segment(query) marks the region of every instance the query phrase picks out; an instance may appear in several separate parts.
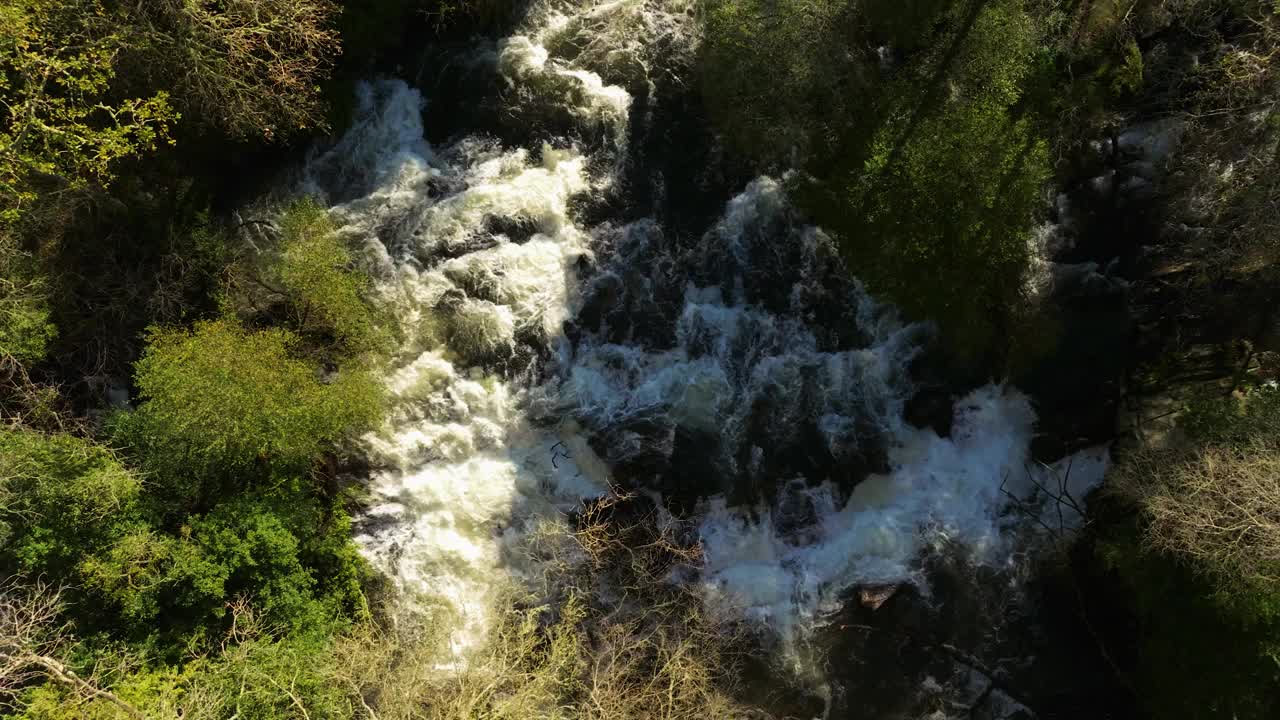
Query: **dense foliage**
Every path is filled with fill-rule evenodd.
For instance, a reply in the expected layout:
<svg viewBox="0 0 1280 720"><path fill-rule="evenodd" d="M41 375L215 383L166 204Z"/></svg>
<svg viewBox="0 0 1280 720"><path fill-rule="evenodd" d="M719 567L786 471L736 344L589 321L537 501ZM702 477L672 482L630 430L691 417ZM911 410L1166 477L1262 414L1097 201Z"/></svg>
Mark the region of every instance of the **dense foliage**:
<svg viewBox="0 0 1280 720"><path fill-rule="evenodd" d="M4 114L0 126L0 220L11 224L38 198L38 182L52 182L72 191L93 182L106 183L111 179L114 164L122 158L150 150L167 137L175 116L166 91L159 90L137 97L115 100L112 84L116 79L115 61L130 42L128 26L113 19L107 7L97 1L19 0L0 9L0 60L3 76Z"/></svg>
<svg viewBox="0 0 1280 720"><path fill-rule="evenodd" d="M230 300L243 317L281 321L305 339L312 352L322 354L326 347L343 356L358 356L384 349L392 328L389 318L381 317L365 300L369 287L368 277L353 269L352 256L342 239L337 236L325 210L310 200L300 200L289 206L279 221L279 245L265 257L247 259L235 279Z"/></svg>
<svg viewBox="0 0 1280 720"><path fill-rule="evenodd" d="M51 322L44 281L35 270L31 258L9 242L0 240L0 360L21 363L33 363L43 358L56 329Z"/></svg>
<svg viewBox="0 0 1280 720"><path fill-rule="evenodd" d="M748 0L711 3L704 86L709 103L730 113L720 123L731 140L767 159L796 154L807 171L796 196L817 222L837 235L851 268L874 290L887 295L915 317L936 319L954 348L977 353L1007 341L1011 314L1021 311L1031 263L1030 233L1050 171L1041 111L1027 96L1042 74L1044 45L1053 40L1023 3L995 1L857 5L839 2L779 4ZM778 85L755 82L761 75L775 75L784 74ZM874 53L856 50L860 45L879 49Z"/></svg>
<svg viewBox="0 0 1280 720"><path fill-rule="evenodd" d="M198 323L191 333L184 329L154 331L144 355L138 360L136 380L143 405L113 422L117 439L135 448L143 467L155 476L195 487L171 487L175 501L186 498L197 507L204 504L210 491L201 484L210 478L227 478L242 483L281 472L305 472L329 442L339 439L346 432L368 428L379 415L379 389L376 381L363 372L348 370L322 383L316 367L290 356L298 341L289 331L272 329L250 332L228 319Z"/></svg>
<svg viewBox="0 0 1280 720"><path fill-rule="evenodd" d="M1156 717L1271 718L1280 708L1280 578L1279 453L1275 443L1280 426L1280 393L1265 385L1240 397L1208 398L1195 402L1179 422L1185 439L1166 449L1145 449L1126 457L1113 478L1113 492L1139 509L1137 518L1109 526L1102 545L1102 558L1124 576L1140 626L1137 673L1141 696Z"/></svg>
<svg viewBox="0 0 1280 720"><path fill-rule="evenodd" d="M304 204L278 209L278 228L260 255L241 250L225 222L207 211L218 192L219 154L253 153L323 124L327 107L320 88L338 51L337 7L326 2L104 3L75 0L18 0L0 6L0 430L0 561L11 580L0 592L0 704L30 717L230 717L237 707L257 717L281 717L293 704L285 688L330 647L330 633L368 617L365 568L350 539L349 494L333 475L343 442L381 421L381 387L371 371L384 332L366 299L367 286L318 208ZM244 283L281 285L283 313L245 308ZM135 388L136 408L102 408L102 383L112 376ZM245 698L227 705L218 694L238 688Z"/></svg>
<svg viewBox="0 0 1280 720"><path fill-rule="evenodd" d="M697 555L642 523L624 527L591 522L610 508L587 508L582 526L540 535L530 552L580 561L549 565L574 592L540 608L514 590L481 652L451 673L447 612L401 613L355 550L350 513L359 493L348 481L354 439L380 425L386 406L379 372L399 330L371 297L372 284L324 208L306 199L269 203L252 219L228 212L258 192L250 174L343 122L352 80L398 65L410 40L499 26L519 13L518 2L422 0L335 3L328 0L6 0L0 4L0 571L0 711L24 718L684 718L733 716L739 637L668 581ZM1024 331L1040 322L1038 224L1048 212L1051 183L1069 174L1091 140L1113 133L1120 117L1179 113L1192 130L1171 176L1168 224L1197 227L1200 300L1207 305L1226 282L1275 284L1277 77L1269 68L1280 43L1277 9L1258 0L1060 3L1036 0L704 0L695 13L701 40L695 95L720 141L755 171L786 171L793 205L836 237L851 271L914 318L936 321L947 361L1002 376L1025 346L1048 347ZM1119 668L1152 718L1267 718L1280 711L1280 392L1237 376L1233 394L1185 408L1178 445L1123 456L1105 512L1092 519L1093 560L1118 580L1116 603L1137 626L1135 660ZM459 353L478 358L493 350L473 341L475 316L444 321ZM1153 50L1157 35L1179 35L1196 62L1183 66Z"/></svg>

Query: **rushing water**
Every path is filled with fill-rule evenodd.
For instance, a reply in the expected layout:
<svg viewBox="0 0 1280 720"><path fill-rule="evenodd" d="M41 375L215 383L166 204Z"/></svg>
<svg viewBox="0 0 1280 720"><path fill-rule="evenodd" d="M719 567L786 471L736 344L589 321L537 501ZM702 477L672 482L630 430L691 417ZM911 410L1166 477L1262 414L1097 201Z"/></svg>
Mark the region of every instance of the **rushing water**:
<svg viewBox="0 0 1280 720"><path fill-rule="evenodd" d="M389 429L368 438L373 498L358 539L368 557L407 591L446 601L458 615L453 641L459 655L482 639L497 585L539 572L518 546L541 520L559 517L619 484L656 493L696 519L707 560L698 582L709 605L773 629L788 648L836 608L851 587L920 582L920 553L945 544L963 544L979 562L1000 564L1009 558L1007 495L1029 496L1053 469L1027 471L1035 415L1027 398L1009 387L985 386L956 401L950 436L912 426L902 416L913 391L909 368L930 329L905 323L848 277L822 231L802 224L787 206L781 180L761 177L721 202L720 216L698 237L685 237L664 224L660 191L650 207L627 206L629 188L662 186L662 177L640 177L631 142L639 129L651 134L661 77L672 78L697 41L687 4L622 0L537 5L511 38L479 42L453 64L491 95L475 102L510 113L489 127L433 145L424 140L434 116L430 99L400 79L363 84L355 123L342 139L309 160L302 189L323 199L376 278L378 299L395 313L403 336L388 383L395 401ZM1106 453L1095 450L1079 458L1072 489L1079 494L1101 475Z"/></svg>

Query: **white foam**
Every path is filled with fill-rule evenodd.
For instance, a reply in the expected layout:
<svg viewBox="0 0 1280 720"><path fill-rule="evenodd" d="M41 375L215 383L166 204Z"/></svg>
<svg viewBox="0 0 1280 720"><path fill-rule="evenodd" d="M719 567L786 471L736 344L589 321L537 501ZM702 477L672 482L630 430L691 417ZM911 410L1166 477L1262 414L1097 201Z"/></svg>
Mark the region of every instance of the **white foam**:
<svg viewBox="0 0 1280 720"><path fill-rule="evenodd" d="M334 149L313 159L304 187L325 197L345 198L333 210L343 232L371 247L380 298L398 316L406 338L399 365L388 379L393 405L388 431L366 438L370 457L378 468L368 483L375 502L357 539L366 555L404 589L446 603L459 620L451 638L460 655L483 638L495 590L507 573L532 572L514 546L542 519L555 516L608 489L607 470L568 420L548 430L531 426L520 408L527 389L470 365L481 357L510 351L518 328L530 328L551 339L573 310L572 263L587 253L586 236L568 217L569 198L590 188L579 152L544 146L535 161L527 151L494 152L480 143L464 142L446 154L463 162L452 166L422 140L421 98L401 81L389 81L361 87L360 119ZM504 236L485 240L493 245L424 269L419 260L483 234L491 216L531 222L536 234L519 245Z"/></svg>
<svg viewBox="0 0 1280 720"><path fill-rule="evenodd" d="M572 417L547 427L531 425L523 411L530 394L553 398L555 392L485 372L476 365L511 355L519 337L535 338L554 348L579 302L575 267L590 256L589 237L569 216L573 196L598 190L611 178L587 176L587 157L574 146L508 149L478 138L463 138L441 149L424 141L422 96L399 80L361 84L353 126L334 146L309 158L300 189L328 203L344 236L365 248L366 264L377 280L377 297L395 317L405 338L387 382L393 401L388 429L365 439L376 468L368 484L374 500L357 539L366 555L408 592L424 592L451 607L460 619L453 640L460 655L483 636L494 590L506 575L534 572L515 547L534 526L608 490L608 467L596 457ZM626 14L604 13L597 4L547 1L532 9L522 31L497 44L489 57L516 100L563 108L585 125L613 128L614 149L625 140L630 93L602 76L626 66L625 51L600 54L601 29L633 48L644 47L644 21L654 10L632 0L616 5ZM508 237L504 228L522 228L530 237ZM561 54L574 45L584 50L575 57Z"/></svg>
<svg viewBox="0 0 1280 720"><path fill-rule="evenodd" d="M731 468L760 425L760 406L768 406L769 443L782 442L802 423L815 422L835 459L880 435L887 439L889 472L864 479L845 501L827 478L797 478L784 484L779 496L754 507L732 507L723 496L705 499L699 529L705 553L704 596L717 611L755 619L776 630L788 651L836 609L854 586L921 582L919 559L924 551L954 544L968 549L973 561L999 565L1011 559L1009 525L1028 522L1028 516L1008 513L1010 497L1018 497L1020 507L1057 512L1042 488L1060 486L1078 500L1100 480L1106 465L1105 448L1092 448L1050 467L1033 466L1028 455L1036 417L1026 396L997 384L980 388L955 403L953 429L947 438L903 420L904 403L911 393L905 370L916 353L920 329L900 323L894 314L857 290L846 302L858 308L857 319L869 342L862 348L821 352L801 310L783 317L752 305L726 302L720 288L687 288L673 349L655 353L638 346L583 343L563 389L569 405L593 428L624 427L632 417L716 435L725 447L722 467ZM794 242L794 235L769 236L787 212L779 184L764 177L727 204L724 216L701 241L722 267L745 273L753 257L769 256L758 243ZM805 232L803 264L812 264L821 245L831 242L819 232ZM767 456L769 448L752 447L752 458ZM646 447L614 448L621 457ZM756 469L737 467L744 482Z"/></svg>
<svg viewBox="0 0 1280 720"><path fill-rule="evenodd" d="M797 228L783 239L798 250L800 279L789 290L791 308L770 310L745 302L744 277L772 241L766 229L790 223L782 183L762 177L733 200L698 248L727 274L720 286L686 288L671 347L657 349L585 336L571 354L560 330L583 303L575 269L592 255L591 235L572 220L572 200L610 181L589 176L590 156L575 146L510 149L472 137L435 149L423 140L423 98L400 80L361 85L355 125L334 147L310 159L302 188L328 202L343 234L364 247L380 300L394 314L404 338L387 381L393 404L387 429L365 439L375 471L368 482L373 501L357 540L368 558L408 592L424 592L450 607L459 619L452 638L459 657L484 637L496 589L508 576L534 576L539 568L517 547L535 527L610 489L609 469L586 440L638 418L654 418L670 427L721 438L719 465L734 479L759 473L768 445L812 424L833 459L886 437L890 472L870 477L843 500L828 478L788 478L780 496L759 507L731 507L724 497L705 498L699 527L707 561L699 584L712 607L761 621L792 642L828 615L853 585L914 582L922 550L958 542L994 563L1007 551L1005 490L1045 506L1037 488L1066 467L1027 470L1034 414L1024 396L1000 385L981 388L957 404L953 435L946 439L902 420L911 389L907 371L923 332L855 287L846 300L862 340L857 347L824 350L803 299L831 254L829 238L815 228ZM566 5L531 13L530 26L498 45L492 59L512 90L567 109L585 123L606 123L625 137L631 82L649 82L648 41L682 23L692 4L674 2L666 13L641 0ZM553 348L544 386L479 369L509 357L527 336ZM1104 451L1081 454L1065 486L1078 497L1106 466ZM615 437L617 456L646 451L638 434ZM541 424L527 417L536 399ZM507 237L512 226L531 236ZM761 423L772 437L760 441Z"/></svg>
<svg viewBox="0 0 1280 720"><path fill-rule="evenodd" d="M511 89L516 92L551 93L558 96L560 105L581 118L615 127L621 139L632 97L625 89L617 85L606 84L599 74L590 70L574 67L563 61L552 58L547 48L535 37L516 35L501 41L496 52L496 65Z"/></svg>
<svg viewBox="0 0 1280 720"><path fill-rule="evenodd" d="M793 485L783 491L803 495L800 504L816 518L801 535L777 528L775 511L769 508L729 508L713 498L700 526L707 562L704 590L713 603L766 621L788 639L838 607L843 594L854 586L910 583L918 577L914 563L924 548L950 542L965 544L979 557L996 558L1004 547L1002 486L1023 473L1034 416L1024 395L995 385L979 389L958 403L952 437L942 439L931 430L899 424L890 457L891 473L871 476L858 485L843 506L836 503L834 489L826 483L813 487Z"/></svg>

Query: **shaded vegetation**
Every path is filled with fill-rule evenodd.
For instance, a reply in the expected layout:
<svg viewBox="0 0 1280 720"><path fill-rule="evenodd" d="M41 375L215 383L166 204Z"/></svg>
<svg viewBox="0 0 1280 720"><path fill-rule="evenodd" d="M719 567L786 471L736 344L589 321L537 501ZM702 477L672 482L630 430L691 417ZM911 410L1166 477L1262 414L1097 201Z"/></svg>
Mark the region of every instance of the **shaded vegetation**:
<svg viewBox="0 0 1280 720"><path fill-rule="evenodd" d="M1030 231L1043 202L1043 188L1050 175L1048 144L1033 85L1043 82L1044 43L1051 40L1021 2L927 2L898 5L871 3L862 9L847 3L794 4L728 0L711 3L705 91L709 103L732 113L720 125L733 143L752 149L766 162L780 153L795 153L807 171L794 192L802 207L824 228L835 232L851 269L875 291L887 295L914 317L936 319L952 347L970 356L1007 342L1015 313L1023 312L1033 249ZM749 82L782 71L782 97L772 95L776 86Z"/></svg>
<svg viewBox="0 0 1280 720"><path fill-rule="evenodd" d="M379 371L399 331L371 296L371 281L321 205L290 199L247 222L229 212L258 191L250 175L345 122L354 80L397 65L421 37L463 37L513 20L521 4L489 1L169 0L9 0L0 7L0 565L11 580L0 587L0 710L24 718L699 718L743 715L733 698L748 640L670 579L699 563L693 534L642 515L634 498L584 508L574 523L545 528L529 548L552 568L537 600L514 588L470 663L456 664L447 611L401 612L354 548L351 513L359 495L346 478L355 438L379 426L385 409ZM697 14L702 42L695 76L704 110L725 146L763 171L786 171L794 205L836 237L851 271L914 318L937 323L947 359L993 377L1050 348L1035 227L1048 214L1048 187L1076 170L1084 150L1134 114L1177 114L1189 138L1170 175L1168 224L1188 232L1195 302L1210 304L1226 282L1274 286L1277 174L1277 9L1256 0L1068 3L1013 0L704 0ZM1132 678L1148 715L1157 718L1267 718L1280 711L1280 392L1241 376L1237 394L1196 404L1183 415L1179 446L1130 452L1112 478L1115 516L1096 517L1090 532L1138 630ZM443 319L454 348L476 360L492 353L488 314ZM1196 62L1172 62L1163 37L1178 36ZM1273 324L1264 313L1250 340L1263 343Z"/></svg>
<svg viewBox="0 0 1280 720"><path fill-rule="evenodd" d="M368 429L379 416L380 387L374 378L357 370L343 371L326 383L318 377L318 369L290 356L297 339L286 330L245 331L229 319L198 323L193 330L156 330L137 366L137 383L142 404L139 409L113 420L113 436L135 450L144 468L160 478L192 483L195 488L170 487L175 499L188 498L199 507L209 492L197 489L208 478L225 478L243 483L280 472L305 471L326 445L349 432Z"/></svg>
<svg viewBox="0 0 1280 720"><path fill-rule="evenodd" d="M1137 518L1110 526L1101 546L1102 560L1123 576L1140 628L1136 673L1141 695L1155 717L1252 718L1272 717L1280 708L1280 632L1280 524L1276 500L1280 487L1275 439L1280 428L1280 393L1264 385L1242 397L1210 398L1194 403L1180 420L1186 441L1164 450L1144 449L1127 456L1112 478L1112 491L1138 509Z"/></svg>

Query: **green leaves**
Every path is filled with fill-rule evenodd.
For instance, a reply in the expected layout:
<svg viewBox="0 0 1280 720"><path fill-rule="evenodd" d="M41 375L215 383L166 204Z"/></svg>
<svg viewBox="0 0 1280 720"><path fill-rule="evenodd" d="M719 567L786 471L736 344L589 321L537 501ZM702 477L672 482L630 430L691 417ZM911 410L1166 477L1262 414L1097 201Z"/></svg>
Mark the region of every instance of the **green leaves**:
<svg viewBox="0 0 1280 720"><path fill-rule="evenodd" d="M328 217L327 211L311 200L301 200L286 209L281 222L282 239L278 257L267 266L265 274L281 286L294 310L296 324L300 332L331 334L342 347L355 354L376 350L385 346L387 338L377 322L374 312L364 298L369 282L367 276L351 268L351 257Z"/></svg>
<svg viewBox="0 0 1280 720"><path fill-rule="evenodd" d="M835 235L853 273L915 318L937 320L951 349L970 359L1001 345L1021 310L1030 254L1030 229L1042 201L1041 188L1050 175L1048 148L1033 110L1024 101L1041 40L1024 6L1014 0L923 0L905 3L797 3L756 0L716 0L709 4L703 74L709 110L728 140L768 163L797 149L808 175L793 187L794 198L811 219Z"/></svg>
<svg viewBox="0 0 1280 720"><path fill-rule="evenodd" d="M7 359L28 365L43 359L49 344L56 335L56 328L50 321L50 311L44 281L35 270L32 260L17 248L0 231L0 361Z"/></svg>
<svg viewBox="0 0 1280 720"><path fill-rule="evenodd" d="M170 581L181 604L196 617L207 616L221 617L227 599L241 594L254 598L256 605L277 621L301 625L318 618L307 617L318 609L311 606L315 582L299 560L299 541L267 506L247 498L221 504L206 516L194 520L189 527L190 540L183 542L171 572Z"/></svg>
<svg viewBox="0 0 1280 720"><path fill-rule="evenodd" d="M120 525L135 512L141 484L137 476L125 468L109 450L91 442L68 435L49 435L20 429L0 428L0 520L5 530L0 542L0 557L10 569L31 575L48 574L54 578L65 578L72 574L80 556L108 544Z"/></svg>
<svg viewBox="0 0 1280 720"><path fill-rule="evenodd" d="M155 329L146 352L136 365L136 379L143 403L139 409L116 420L117 437L133 446L146 467L176 489L185 484L187 502L203 502L204 479L238 479L242 482L265 478L275 471L305 471L328 444L372 426L381 414L381 387L371 375L358 369L346 369L326 383L317 369L291 355L297 341L292 332L276 329L248 331L229 319L197 323L193 330Z"/></svg>
<svg viewBox="0 0 1280 720"><path fill-rule="evenodd" d="M210 719L237 715L245 720L277 720L283 718L343 718L358 717L352 705L349 687L334 681L339 675L331 639L321 634L301 634L275 639L263 632L260 620L247 608L243 608L236 618L238 641L214 658L195 663L189 673L189 694L205 700L199 717Z"/></svg>
<svg viewBox="0 0 1280 720"><path fill-rule="evenodd" d="M1040 190L1050 175L1047 145L1032 119L1017 108L1032 67L1035 39L1029 18L1015 2L956 4L943 32L903 69L882 100L884 116L867 149L847 148L850 158L867 157L861 167L851 165L831 179L834 188L808 208L818 222L837 232L851 266L873 291L885 293L911 316L936 320L953 351L972 355L992 346L1009 322L1000 320L1019 305L1030 259L1029 230L1041 201Z"/></svg>
<svg viewBox="0 0 1280 720"><path fill-rule="evenodd" d="M851 27L851 4L845 0L713 0L706 3L704 40L700 65L701 85L709 114L735 150L767 162L786 162L794 152L820 148L829 133L864 110L868 78L856 54L849 52L848 32Z"/></svg>
<svg viewBox="0 0 1280 720"><path fill-rule="evenodd" d="M167 628L186 629L220 625L230 602L239 597L250 599L266 620L281 631L314 628L365 612L360 583L365 567L350 540L350 520L341 508L316 496L308 480L283 477L274 487L225 499L203 514L185 516L168 531L157 522L164 513L148 513L149 504L170 504L168 495L147 496L164 487L144 487L137 474L126 469L111 451L90 441L64 434L50 435L24 430L0 429L0 560L8 572L74 585L76 593L93 601L76 603L76 610L89 624L100 622L129 631L148 633Z"/></svg>
<svg viewBox="0 0 1280 720"><path fill-rule="evenodd" d="M396 322L389 312L380 311L369 299L371 288L369 277L357 268L344 240L336 230L326 210L309 198L288 204L279 215L276 243L235 266L223 302L225 308L251 324L271 324L290 329L299 341L294 351L322 363L359 361L373 362L390 348Z"/></svg>
<svg viewBox="0 0 1280 720"><path fill-rule="evenodd" d="M117 99L108 91L115 76L114 59L127 39L118 26L107 21L105 8L95 0L13 0L0 14L0 133L0 223L14 223L37 197L35 182L50 178L73 190L92 183L109 184L116 161L152 149L168 139L171 125L177 117L163 91L144 97Z"/></svg>

